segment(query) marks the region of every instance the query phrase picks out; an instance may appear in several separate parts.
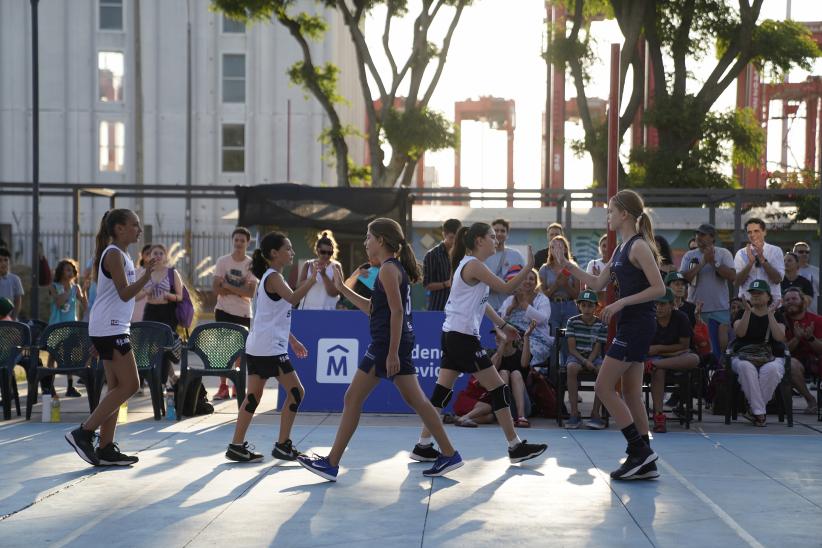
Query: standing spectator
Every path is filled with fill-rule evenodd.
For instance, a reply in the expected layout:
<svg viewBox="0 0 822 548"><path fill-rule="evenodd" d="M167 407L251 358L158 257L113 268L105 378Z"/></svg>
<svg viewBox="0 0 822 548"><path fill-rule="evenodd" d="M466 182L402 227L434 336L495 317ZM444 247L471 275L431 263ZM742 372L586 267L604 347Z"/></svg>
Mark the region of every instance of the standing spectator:
<svg viewBox="0 0 822 548"><path fill-rule="evenodd" d="M550 242L557 236L564 236L564 229L561 223L557 222L553 222L547 228L547 240L548 246L544 249L539 250L535 254L535 267L537 270L543 266L547 262L550 251L549 250Z"/></svg>
<svg viewBox="0 0 822 548"><path fill-rule="evenodd" d="M562 267L551 252L546 264L539 269L539 276L542 286L542 291L551 302L550 324L554 334L558 328L565 326L570 317L577 315L578 311L575 302L580 290L580 282L573 277L567 269ZM573 263L570 252L570 245L564 236L556 236L549 245L563 255L567 261ZM567 346L567 342L563 341L563 352Z"/></svg>
<svg viewBox="0 0 822 548"><path fill-rule="evenodd" d="M670 245L666 238L657 234L654 237L660 257L660 270L663 280L668 273L676 271L676 267L673 263L672 252Z"/></svg>
<svg viewBox="0 0 822 548"><path fill-rule="evenodd" d="M24 294L22 283L18 276L10 272L11 254L7 248L0 248L0 297L5 297L12 303L13 309L9 314L16 319L19 313L22 302L22 297Z"/></svg>
<svg viewBox="0 0 822 548"><path fill-rule="evenodd" d="M150 253L152 245L150 243L143 246L140 253L140 257L136 271L136 275L138 279L142 276L145 271L145 265L150 261ZM134 311L132 317L132 323L142 321L146 302L145 296L139 296L135 301ZM143 380L141 377L141 391Z"/></svg>
<svg viewBox="0 0 822 548"><path fill-rule="evenodd" d="M48 289L50 305L49 325L65 322L76 321L78 317L78 311L77 302L87 304L86 298L81 287L77 284L78 270L75 260L70 259L62 259L57 265L53 276L53 280ZM68 375L66 397L81 397L80 392L73 386L73 377ZM54 360L49 359L49 368Z"/></svg>
<svg viewBox="0 0 822 548"><path fill-rule="evenodd" d="M800 290L807 308L815 299L815 293L811 281L799 274L799 263L798 254L791 252L787 252L784 256L785 275L780 285L783 296L788 288L794 287Z"/></svg>
<svg viewBox="0 0 822 548"><path fill-rule="evenodd" d="M456 234L462 223L456 219L449 219L442 224L443 241L430 249L424 256L423 265L424 276L423 284L428 293L428 302L427 311L443 311L450 293L451 279L450 252L453 246Z"/></svg>
<svg viewBox="0 0 822 548"><path fill-rule="evenodd" d="M607 341L607 327L595 314L597 303L597 294L591 290L584 290L576 301L580 314L569 319L566 326L566 338L568 342L568 355L565 365L567 373L567 385L570 408L570 416L565 428L572 429L577 429L583 424L578 408L578 376L581 371L598 372L603 360L602 356L604 347ZM595 397L590 420L585 422L585 426L592 429L600 430L605 428L605 423L601 418L601 402Z"/></svg>
<svg viewBox="0 0 822 548"><path fill-rule="evenodd" d="M82 321L88 322L90 318L90 312L96 298L97 284L97 280L95 279L93 267L93 257L87 260L84 269L81 275L82 281L82 288L86 295L88 304L85 307L82 317Z"/></svg>
<svg viewBox="0 0 822 548"><path fill-rule="evenodd" d="M735 282L739 289L739 295L744 298L748 297L746 289L756 280L765 280L770 284L769 293L776 300L781 296L781 282L785 272L783 255L780 248L765 241L767 233L765 222L757 218L751 218L746 222L745 226L749 241L748 245L737 251L734 261L737 274Z"/></svg>
<svg viewBox="0 0 822 548"><path fill-rule="evenodd" d="M667 287L671 288L674 299L672 303L674 309L683 312L687 317L692 328L696 325L697 307L693 302L686 300L688 289L688 283L682 272L674 271L666 275L664 280Z"/></svg>
<svg viewBox="0 0 822 548"><path fill-rule="evenodd" d="M807 406L803 413L807 414L816 415L818 411L818 402L808 389L805 380L805 375L808 374L819 377L820 373L820 356L822 356L822 317L807 311L803 297L797 288L789 288L783 295L783 301L786 318L786 332L787 346L791 355L791 378L792 384L806 400Z"/></svg>
<svg viewBox="0 0 822 548"><path fill-rule="evenodd" d="M485 260L485 264L491 272L504 281L509 274L516 274L525 266L525 261L520 253L516 250L505 246L510 229L510 224L507 220L499 218L493 221L492 226L495 234L496 242L495 253ZM499 309L505 299L508 295L491 290L488 297L488 303L495 311Z"/></svg>
<svg viewBox="0 0 822 548"><path fill-rule="evenodd" d="M737 337L734 343L734 353L731 359L731 366L738 376L740 384L750 404L750 411L744 415L757 426L762 427L766 426L766 404L772 397L784 373L784 352L779 352L781 346L775 343L785 343L785 318L777 308L770 293L771 284L765 280L755 280L746 288L751 300L743 300L744 311L735 320L733 326Z"/></svg>
<svg viewBox="0 0 822 548"><path fill-rule="evenodd" d="M689 290L689 300L694 303L701 303L701 318L708 326L715 355L721 357L728 345L731 319L729 297L729 283L733 283L736 277L733 256L729 250L715 245L716 231L713 225L705 223L698 227L695 237L697 248L686 252L681 261L680 270L685 279L691 286Z"/></svg>
<svg viewBox="0 0 822 548"><path fill-rule="evenodd" d="M553 340L549 335L549 321L551 314L551 304L549 300L539 289L539 280L537 272L532 269L520 287L504 301L498 312L502 318L522 332L527 331L532 321L536 322L535 328L530 335L530 357L529 364L534 366L543 365L549 362ZM509 276L506 280L507 281L513 276Z"/></svg>
<svg viewBox="0 0 822 548"><path fill-rule="evenodd" d="M227 322L243 326L249 330L252 314L251 300L255 293L257 285L257 278L251 272L252 259L246 255L251 236L250 230L243 227L236 227L232 233L232 253L221 257L216 261L212 288L217 297L214 313L215 321ZM220 383L218 389L213 398L214 401L229 399L227 377L220 377Z"/></svg>
<svg viewBox="0 0 822 548"><path fill-rule="evenodd" d="M796 253L799 259L799 274L810 280L816 297L812 301L808 309L811 313L818 314L818 297L820 293L820 286L819 282L820 274L820 268L809 264L811 248L807 242L797 242L793 248L793 252Z"/></svg>
<svg viewBox="0 0 822 548"><path fill-rule="evenodd" d="M305 262L300 272L297 283L298 287L306 283L309 269L309 263L313 263L313 270L317 281L303 298L299 305L299 309L316 310L335 310L340 294L334 286L333 277L333 271L334 265L340 265L336 260L337 246L331 231L322 231L315 245L316 259Z"/></svg>

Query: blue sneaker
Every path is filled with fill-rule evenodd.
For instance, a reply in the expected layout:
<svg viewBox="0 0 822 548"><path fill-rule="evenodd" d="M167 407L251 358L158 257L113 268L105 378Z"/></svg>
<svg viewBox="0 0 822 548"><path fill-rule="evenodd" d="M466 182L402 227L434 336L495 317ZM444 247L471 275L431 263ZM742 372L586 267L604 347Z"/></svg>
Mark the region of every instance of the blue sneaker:
<svg viewBox="0 0 822 548"><path fill-rule="evenodd" d="M447 473L460 467L464 464L459 453L455 451L453 455L449 457L444 455L439 456L432 467L424 471L423 475L427 477L437 477L445 475Z"/></svg>
<svg viewBox="0 0 822 548"><path fill-rule="evenodd" d="M331 465L327 457L318 456L318 455L311 456L300 454L297 458L297 462L306 469L323 478L329 481L336 482L339 467Z"/></svg>
<svg viewBox="0 0 822 548"><path fill-rule="evenodd" d="M571 416L565 423L565 429L579 429L582 424L582 419L578 416Z"/></svg>

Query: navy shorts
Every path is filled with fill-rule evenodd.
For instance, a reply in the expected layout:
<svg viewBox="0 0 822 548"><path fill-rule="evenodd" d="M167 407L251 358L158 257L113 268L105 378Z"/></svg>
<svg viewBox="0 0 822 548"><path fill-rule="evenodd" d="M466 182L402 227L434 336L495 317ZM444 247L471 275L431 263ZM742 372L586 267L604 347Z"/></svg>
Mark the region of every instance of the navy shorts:
<svg viewBox="0 0 822 548"><path fill-rule="evenodd" d="M443 332L441 340L442 350L441 368L471 374L493 367L493 363L477 337L457 332Z"/></svg>
<svg viewBox="0 0 822 548"><path fill-rule="evenodd" d="M649 348L656 332L657 321L655 317L639 317L619 321L616 334L606 355L617 360L625 362L646 362Z"/></svg>
<svg viewBox="0 0 822 548"><path fill-rule="evenodd" d="M113 352L115 348L121 355L128 354L132 349L129 334L121 334L116 335L97 337L90 337L92 344L97 351L101 359L109 361L113 360Z"/></svg>
<svg viewBox="0 0 822 548"><path fill-rule="evenodd" d="M273 377L279 377L280 375L289 373L295 371L290 361L288 353L274 356L260 356L246 355L246 359L248 374L253 374L265 379Z"/></svg>
<svg viewBox="0 0 822 548"><path fill-rule="evenodd" d="M374 368L376 377L384 379L388 379L386 367L386 362L388 354L388 344L376 344L372 342L369 346L358 366L359 369L368 374ZM400 362L400 369L397 375L415 375L416 372L411 355L414 345L414 339L407 341L401 341L398 349L398 353Z"/></svg>

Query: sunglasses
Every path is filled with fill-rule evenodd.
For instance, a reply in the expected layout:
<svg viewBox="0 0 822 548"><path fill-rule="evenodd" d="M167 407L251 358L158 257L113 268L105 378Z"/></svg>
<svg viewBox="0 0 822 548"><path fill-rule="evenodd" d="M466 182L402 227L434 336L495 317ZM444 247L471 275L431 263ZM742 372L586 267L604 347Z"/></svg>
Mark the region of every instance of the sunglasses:
<svg viewBox="0 0 822 548"><path fill-rule="evenodd" d="M810 251L808 250L798 250L794 252L797 254L806 255L810 253Z"/></svg>
<svg viewBox="0 0 822 548"><path fill-rule="evenodd" d="M318 255L328 256L332 256L333 255L333 251L329 250L319 250L317 251Z"/></svg>

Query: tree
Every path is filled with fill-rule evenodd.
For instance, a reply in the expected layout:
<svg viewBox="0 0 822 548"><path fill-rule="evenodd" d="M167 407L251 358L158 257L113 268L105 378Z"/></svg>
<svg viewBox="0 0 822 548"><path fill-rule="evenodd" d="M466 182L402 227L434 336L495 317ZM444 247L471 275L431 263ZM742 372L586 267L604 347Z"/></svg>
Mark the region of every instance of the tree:
<svg viewBox="0 0 822 548"><path fill-rule="evenodd" d="M246 22L275 20L286 28L300 46L303 59L289 69L290 79L319 100L329 119L330 127L322 137L331 143L335 158L338 186L348 186L359 180L369 181L372 186L387 187L410 184L418 161L426 150L438 150L455 146L457 138L453 126L443 115L427 108L442 74L451 42L463 11L474 0L421 0L414 23L411 53L399 64L390 46L392 23L409 12L409 2L405 0L313 0L319 8L338 11L342 17L356 51L358 75L368 123L366 138L370 159L370 166L359 167L350 159L345 137L356 134L355 129L343 126L336 107L345 100L337 91L338 68L331 63L316 66L311 55L310 42L321 38L328 26L321 15L296 10L298 0L213 0L214 6L232 18ZM369 50L363 31L366 16L379 6L384 6L386 10L381 42L384 55L390 67L390 75L380 73L374 60L376 52ZM432 25L438 18L448 20L447 30L439 46L432 41L429 35ZM389 158L384 148L387 143L392 151ZM377 98L382 106L379 110L375 105ZM404 101L398 101L401 92L405 95Z"/></svg>
<svg viewBox="0 0 822 548"><path fill-rule="evenodd" d="M593 161L595 186L604 186L607 163L607 136L604 124L592 119L587 107L585 88L593 58L590 47L590 15L596 13L615 18L625 39L621 51L620 77L624 88L628 67L632 69L632 93L619 120L620 140L631 125L643 99L644 69L638 46L644 37L655 83L651 106L642 121L654 127L658 133L659 147L632 150L629 160L630 173L619 163L620 182L642 187L729 187L733 181L722 172L722 163L729 160L728 145L733 144L733 160L749 166L757 164L764 142L764 132L750 112L713 113L710 108L749 63L777 75L795 67L810 69L812 60L822 55L805 27L792 21L758 21L763 0L738 0L736 7L726 0L562 0L571 15L572 29L567 37L562 32L555 40L551 59L559 68L569 67L576 87L579 110L585 132L584 142L576 144L576 150L589 152ZM706 60L715 45L718 56L709 77L695 90L695 77L688 69L689 63Z"/></svg>

